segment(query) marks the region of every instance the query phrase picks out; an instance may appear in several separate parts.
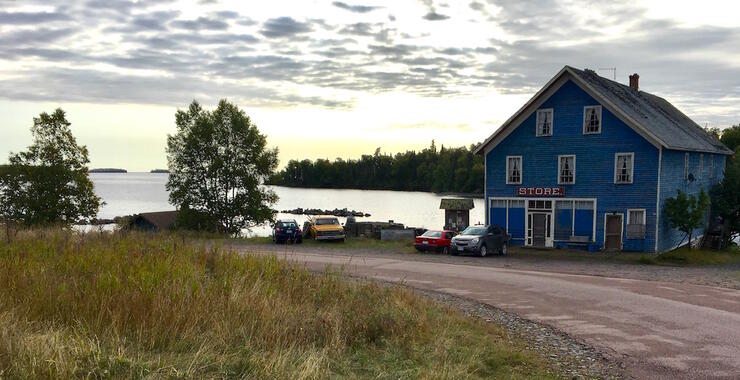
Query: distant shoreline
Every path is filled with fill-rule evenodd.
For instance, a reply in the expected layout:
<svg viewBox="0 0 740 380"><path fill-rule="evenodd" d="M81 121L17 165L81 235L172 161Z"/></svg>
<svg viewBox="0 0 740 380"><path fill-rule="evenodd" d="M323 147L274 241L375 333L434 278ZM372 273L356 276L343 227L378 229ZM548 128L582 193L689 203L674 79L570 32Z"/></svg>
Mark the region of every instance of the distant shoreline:
<svg viewBox="0 0 740 380"><path fill-rule="evenodd" d="M127 170L118 168L95 168L89 170L89 173L127 173Z"/></svg>
<svg viewBox="0 0 740 380"><path fill-rule="evenodd" d="M408 190L402 189L380 188L363 188L341 187L311 187L293 186L278 184L267 183L266 186L273 186L297 189L331 190L355 190L378 191L386 191L409 192L431 193L439 196L448 197L471 198L476 198L483 199L485 194L479 193L446 192L436 192L429 190Z"/></svg>

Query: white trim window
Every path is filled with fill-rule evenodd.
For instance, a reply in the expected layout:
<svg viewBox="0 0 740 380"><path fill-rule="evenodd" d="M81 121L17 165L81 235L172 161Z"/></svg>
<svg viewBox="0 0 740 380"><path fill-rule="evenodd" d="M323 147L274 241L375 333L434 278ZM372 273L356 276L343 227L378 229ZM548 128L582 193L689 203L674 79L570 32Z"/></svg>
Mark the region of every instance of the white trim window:
<svg viewBox="0 0 740 380"><path fill-rule="evenodd" d="M584 107L583 126L583 134L601 134L602 118L602 107L599 105L595 106L588 106Z"/></svg>
<svg viewBox="0 0 740 380"><path fill-rule="evenodd" d="M690 153L686 152L688 153L685 153L684 172L684 179L687 180L688 180L689 176L689 167L690 157Z"/></svg>
<svg viewBox="0 0 740 380"><path fill-rule="evenodd" d="M704 154L700 154L699 164L698 169L698 179L702 179L703 177L703 170Z"/></svg>
<svg viewBox="0 0 740 380"><path fill-rule="evenodd" d="M614 184L629 184L633 183L634 165L634 153L615 153L614 180Z"/></svg>
<svg viewBox="0 0 740 380"><path fill-rule="evenodd" d="M576 155L558 155L558 184L575 184L576 168Z"/></svg>
<svg viewBox="0 0 740 380"><path fill-rule="evenodd" d="M522 156L507 156L506 167L506 174L507 172L506 180L506 184L522 184Z"/></svg>
<svg viewBox="0 0 740 380"><path fill-rule="evenodd" d="M646 231L646 209L627 209L627 218L626 239L645 239Z"/></svg>
<svg viewBox="0 0 740 380"><path fill-rule="evenodd" d="M536 137L545 136L552 136L553 132L553 123L554 111L551 107L550 109L543 109L537 110L536 117Z"/></svg>

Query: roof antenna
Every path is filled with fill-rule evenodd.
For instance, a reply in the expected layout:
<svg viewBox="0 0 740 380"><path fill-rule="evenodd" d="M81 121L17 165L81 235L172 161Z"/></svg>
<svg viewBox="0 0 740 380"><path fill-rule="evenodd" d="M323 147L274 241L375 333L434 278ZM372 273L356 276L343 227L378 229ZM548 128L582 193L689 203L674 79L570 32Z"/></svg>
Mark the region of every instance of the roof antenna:
<svg viewBox="0 0 740 380"><path fill-rule="evenodd" d="M598 68L598 70L608 70L613 72L613 80L616 81L616 72L617 68L615 67L611 67L613 68Z"/></svg>

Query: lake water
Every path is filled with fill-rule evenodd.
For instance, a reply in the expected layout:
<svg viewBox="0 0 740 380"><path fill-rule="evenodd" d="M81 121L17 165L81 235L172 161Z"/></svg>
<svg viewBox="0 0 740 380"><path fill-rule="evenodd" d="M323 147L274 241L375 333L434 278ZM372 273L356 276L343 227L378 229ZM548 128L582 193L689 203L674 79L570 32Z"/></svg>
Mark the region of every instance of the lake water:
<svg viewBox="0 0 740 380"><path fill-rule="evenodd" d="M393 191L316 189L292 188L272 186L280 200L272 207L278 210L283 210L299 208L340 209L345 208L371 214L371 217L357 218L358 221L384 221L393 220L408 226L438 229L442 227L444 220L444 211L439 209L441 197L433 193ZM106 203L99 211L98 217L107 219L136 213L174 210L174 206L169 204L165 186L168 174L138 173L91 173L90 177L95 185L95 191ZM484 199L475 199L470 216L471 223L484 223ZM250 230L249 235L268 236L270 232L269 226L260 226ZM306 219L306 216L279 213L277 218L294 218L301 226ZM343 224L346 218L339 218Z"/></svg>

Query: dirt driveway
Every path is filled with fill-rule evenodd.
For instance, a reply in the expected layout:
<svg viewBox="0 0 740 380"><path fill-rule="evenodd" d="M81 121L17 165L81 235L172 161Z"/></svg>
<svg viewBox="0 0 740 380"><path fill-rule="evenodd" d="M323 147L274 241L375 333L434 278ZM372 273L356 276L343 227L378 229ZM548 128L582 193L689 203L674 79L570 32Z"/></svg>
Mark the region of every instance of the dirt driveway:
<svg viewBox="0 0 740 380"><path fill-rule="evenodd" d="M692 284L673 277L688 273L680 270L698 268L669 268L631 265L624 267L617 265L609 273L609 266L591 266L597 275L579 273L589 269L582 263L543 263L516 261L500 257L478 258L385 254L355 251L345 255L341 250L294 246L242 246L244 252L273 254L305 265L312 270L324 270L328 264L343 268L348 274L394 282L402 282L413 287L461 296L515 313L525 318L550 325L586 342L614 359L625 363L628 374L638 378L740 378L740 290ZM557 272L548 272L548 265L571 265ZM662 281L659 276L679 281ZM648 279L651 270L659 272ZM566 268L575 273L564 273Z"/></svg>

